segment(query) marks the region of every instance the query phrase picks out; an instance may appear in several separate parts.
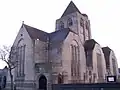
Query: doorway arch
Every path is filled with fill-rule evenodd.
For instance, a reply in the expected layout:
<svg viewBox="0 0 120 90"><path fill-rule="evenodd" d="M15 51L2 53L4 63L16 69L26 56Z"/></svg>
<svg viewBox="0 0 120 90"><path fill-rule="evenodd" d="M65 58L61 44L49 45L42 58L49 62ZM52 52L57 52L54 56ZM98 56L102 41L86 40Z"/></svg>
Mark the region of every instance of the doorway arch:
<svg viewBox="0 0 120 90"><path fill-rule="evenodd" d="M45 76L43 75L41 75L39 79L39 90L47 90L47 80Z"/></svg>

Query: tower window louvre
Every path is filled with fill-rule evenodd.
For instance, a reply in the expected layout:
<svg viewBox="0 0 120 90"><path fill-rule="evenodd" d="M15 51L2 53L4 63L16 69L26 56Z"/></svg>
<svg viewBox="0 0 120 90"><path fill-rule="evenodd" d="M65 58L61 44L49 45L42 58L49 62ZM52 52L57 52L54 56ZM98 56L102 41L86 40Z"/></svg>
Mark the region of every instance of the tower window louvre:
<svg viewBox="0 0 120 90"><path fill-rule="evenodd" d="M64 24L61 20L59 27L61 29L65 28L64 27Z"/></svg>
<svg viewBox="0 0 120 90"><path fill-rule="evenodd" d="M72 19L70 17L68 20L68 26L72 26L73 24Z"/></svg>
<svg viewBox="0 0 120 90"><path fill-rule="evenodd" d="M80 26L83 27L84 25L84 21L81 17L80 22Z"/></svg>
<svg viewBox="0 0 120 90"><path fill-rule="evenodd" d="M72 58L71 63L71 76L79 76L79 50L78 46L74 45L71 45L71 54Z"/></svg>

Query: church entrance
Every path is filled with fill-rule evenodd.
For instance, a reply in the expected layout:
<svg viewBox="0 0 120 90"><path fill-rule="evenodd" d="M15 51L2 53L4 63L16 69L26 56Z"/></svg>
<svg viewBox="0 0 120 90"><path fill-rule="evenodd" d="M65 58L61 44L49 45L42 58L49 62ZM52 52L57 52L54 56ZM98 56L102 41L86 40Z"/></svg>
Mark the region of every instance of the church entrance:
<svg viewBox="0 0 120 90"><path fill-rule="evenodd" d="M47 90L47 80L45 76L43 74L39 79L39 90Z"/></svg>

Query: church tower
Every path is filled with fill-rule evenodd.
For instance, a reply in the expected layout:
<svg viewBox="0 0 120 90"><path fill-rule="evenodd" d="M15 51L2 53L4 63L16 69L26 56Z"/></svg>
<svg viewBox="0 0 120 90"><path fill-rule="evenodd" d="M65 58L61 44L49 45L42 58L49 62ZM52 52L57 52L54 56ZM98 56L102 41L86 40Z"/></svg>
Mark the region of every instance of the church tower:
<svg viewBox="0 0 120 90"><path fill-rule="evenodd" d="M69 28L78 35L79 35L80 39L83 45L86 39L87 40L91 39L91 33L90 24L90 20L89 20L87 15L86 14L82 14L73 2L71 1L70 3L62 15L61 18L56 20L56 31L59 30L60 30L64 28Z"/></svg>

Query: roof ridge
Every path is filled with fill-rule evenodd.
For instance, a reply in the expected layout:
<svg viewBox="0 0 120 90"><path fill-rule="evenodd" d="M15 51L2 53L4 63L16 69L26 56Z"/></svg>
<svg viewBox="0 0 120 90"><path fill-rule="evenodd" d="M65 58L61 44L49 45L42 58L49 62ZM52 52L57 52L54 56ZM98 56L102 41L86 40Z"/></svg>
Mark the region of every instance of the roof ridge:
<svg viewBox="0 0 120 90"><path fill-rule="evenodd" d="M112 49L110 47L106 46L107 47L102 47L102 49L106 49L104 48L111 50L112 52Z"/></svg>
<svg viewBox="0 0 120 90"><path fill-rule="evenodd" d="M62 31L64 31L66 30L64 29L69 30L69 28L63 28L63 29L51 32L50 34Z"/></svg>
<svg viewBox="0 0 120 90"><path fill-rule="evenodd" d="M84 42L90 41L93 41L98 44L100 44L94 39L89 39Z"/></svg>
<svg viewBox="0 0 120 90"><path fill-rule="evenodd" d="M56 31L49 33L45 32L31 26L24 24L23 24L26 29L26 30L31 38L32 39L38 39L42 41L45 41L45 43L48 39L49 37L51 42L52 40L52 42L55 41L53 42L58 41L59 42L65 40L65 39L70 31L71 31L70 28L66 28Z"/></svg>
<svg viewBox="0 0 120 90"><path fill-rule="evenodd" d="M45 33L49 33L47 32L46 32L37 28L36 28L32 26L27 25L28 24L22 24L26 27L27 26L27 27L32 28L36 30L41 31Z"/></svg>

